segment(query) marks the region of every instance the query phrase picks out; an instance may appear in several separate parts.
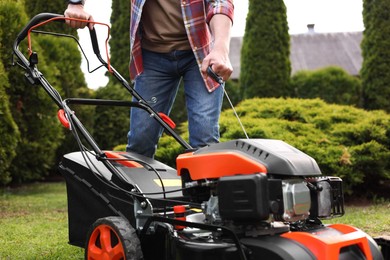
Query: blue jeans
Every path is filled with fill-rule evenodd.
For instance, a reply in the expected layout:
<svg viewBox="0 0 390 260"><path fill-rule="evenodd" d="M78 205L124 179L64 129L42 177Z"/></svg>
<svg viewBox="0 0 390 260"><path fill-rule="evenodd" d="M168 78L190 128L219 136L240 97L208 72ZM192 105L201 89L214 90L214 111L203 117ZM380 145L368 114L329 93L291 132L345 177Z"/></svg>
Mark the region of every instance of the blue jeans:
<svg viewBox="0 0 390 260"><path fill-rule="evenodd" d="M156 112L162 112L169 115L173 105L182 78L184 82L185 97L188 120L189 142L193 148L201 147L211 143L216 143L219 139L219 120L223 98L223 85L210 93L208 91L203 80L193 53L192 51L175 51L168 53L159 53L143 50L143 58L144 72L135 79L135 89L138 94L153 107ZM137 108L132 108L130 114L130 130L128 133L128 144L126 150L147 156L152 158L156 150L158 141L162 134L163 130L160 124L145 111Z"/></svg>

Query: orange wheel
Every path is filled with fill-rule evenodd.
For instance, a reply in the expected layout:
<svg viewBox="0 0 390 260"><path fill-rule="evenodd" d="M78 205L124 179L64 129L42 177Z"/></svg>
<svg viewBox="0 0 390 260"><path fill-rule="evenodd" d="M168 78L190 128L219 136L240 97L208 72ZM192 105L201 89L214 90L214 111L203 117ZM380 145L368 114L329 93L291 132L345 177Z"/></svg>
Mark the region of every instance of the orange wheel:
<svg viewBox="0 0 390 260"><path fill-rule="evenodd" d="M142 259L142 254L139 240L134 230L127 220L120 217L105 217L97 220L93 225L89 233L85 251L85 259L90 260L138 260Z"/></svg>

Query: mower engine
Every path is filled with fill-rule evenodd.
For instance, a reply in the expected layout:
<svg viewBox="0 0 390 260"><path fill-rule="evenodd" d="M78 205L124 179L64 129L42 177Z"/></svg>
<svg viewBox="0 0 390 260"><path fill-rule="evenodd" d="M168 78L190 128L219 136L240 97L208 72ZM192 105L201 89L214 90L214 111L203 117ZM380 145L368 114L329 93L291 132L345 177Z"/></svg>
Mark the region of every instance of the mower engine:
<svg viewBox="0 0 390 260"><path fill-rule="evenodd" d="M263 224L278 221L286 223L307 222L311 219L324 219L344 215L342 181L339 177L322 177L317 164L312 158L284 142L277 140L252 139L250 140L236 140L225 143L208 146L189 154L185 154L177 159L178 169L183 181L183 187L193 187L184 194L192 200L202 203L206 222L210 224L220 224L244 227L246 231L250 224L257 228L263 225L268 232L275 232L274 228ZM259 234L263 234L264 230L260 228ZM208 158L207 163L204 158Z"/></svg>
<svg viewBox="0 0 390 260"><path fill-rule="evenodd" d="M282 180L268 179L266 174L260 173L259 174L223 177L219 180L216 186L216 192L217 196L211 196L209 200L204 203L205 213L208 219L212 223L217 223L223 220L231 220L235 222L261 221L272 220L287 222L291 223L312 218L326 219L344 214L341 188L342 180L336 177L327 177L304 179L286 179Z"/></svg>

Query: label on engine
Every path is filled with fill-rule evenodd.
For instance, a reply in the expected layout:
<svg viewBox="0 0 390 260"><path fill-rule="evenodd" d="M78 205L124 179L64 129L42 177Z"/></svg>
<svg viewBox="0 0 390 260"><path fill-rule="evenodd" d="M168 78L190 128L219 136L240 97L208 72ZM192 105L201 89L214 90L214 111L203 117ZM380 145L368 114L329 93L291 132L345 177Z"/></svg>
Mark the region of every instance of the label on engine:
<svg viewBox="0 0 390 260"><path fill-rule="evenodd" d="M153 180L159 187L163 187L161 186L164 185L164 187L181 187L182 185L181 179L162 179L162 181L159 179L155 179Z"/></svg>

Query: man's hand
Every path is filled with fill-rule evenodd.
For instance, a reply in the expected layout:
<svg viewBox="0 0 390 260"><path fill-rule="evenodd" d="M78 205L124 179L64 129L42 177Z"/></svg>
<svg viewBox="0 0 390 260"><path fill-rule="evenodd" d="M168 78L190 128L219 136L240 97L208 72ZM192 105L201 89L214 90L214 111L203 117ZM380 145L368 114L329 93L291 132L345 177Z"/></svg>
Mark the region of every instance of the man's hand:
<svg viewBox="0 0 390 260"><path fill-rule="evenodd" d="M201 70L204 77L207 77L207 69L210 65L213 71L225 81L229 79L233 71L229 58L230 31L232 25L231 21L226 15L218 15L214 15L210 22L210 26L211 32L214 37L214 44L211 51L205 58L202 63Z"/></svg>
<svg viewBox="0 0 390 260"><path fill-rule="evenodd" d="M225 81L229 79L233 71L232 65L231 65L228 54L228 50L226 50L223 48L219 48L215 46L212 51L208 54L204 60L203 59L201 70L203 75L207 77L207 69L210 65L213 71Z"/></svg>
<svg viewBox="0 0 390 260"><path fill-rule="evenodd" d="M68 18L74 18L83 20L87 20L90 22L85 22L69 20L66 20L66 24L67 24L73 28L80 29L78 28L83 28L88 25L89 29L91 29L92 30L94 25L93 22L94 21L92 15L84 11L84 6L80 4L69 4L67 8L64 13L65 17Z"/></svg>

